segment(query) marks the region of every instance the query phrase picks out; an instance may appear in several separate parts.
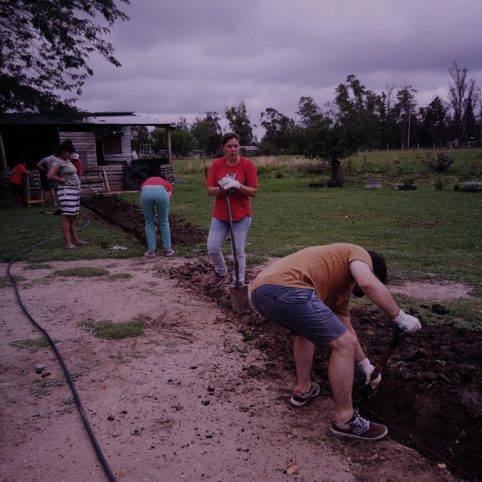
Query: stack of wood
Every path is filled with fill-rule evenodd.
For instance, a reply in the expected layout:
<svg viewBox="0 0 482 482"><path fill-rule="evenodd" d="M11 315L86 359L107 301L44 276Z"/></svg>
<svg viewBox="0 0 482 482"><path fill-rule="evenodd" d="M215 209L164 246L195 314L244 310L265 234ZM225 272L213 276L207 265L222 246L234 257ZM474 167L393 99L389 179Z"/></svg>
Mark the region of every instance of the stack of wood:
<svg viewBox="0 0 482 482"><path fill-rule="evenodd" d="M96 166L97 167L90 167L81 177L81 188L83 194L97 194L109 192L111 191L109 180L105 168Z"/></svg>
<svg viewBox="0 0 482 482"><path fill-rule="evenodd" d="M110 165L103 166L103 167L109 180L110 188L112 192L120 191L124 191L123 180L123 170L124 168L122 164L114 164Z"/></svg>
<svg viewBox="0 0 482 482"><path fill-rule="evenodd" d="M41 183L40 173L37 169L32 171L28 171L24 178L24 184L23 186L24 190L23 203L28 207L35 204L39 204L43 206L45 202L45 198Z"/></svg>

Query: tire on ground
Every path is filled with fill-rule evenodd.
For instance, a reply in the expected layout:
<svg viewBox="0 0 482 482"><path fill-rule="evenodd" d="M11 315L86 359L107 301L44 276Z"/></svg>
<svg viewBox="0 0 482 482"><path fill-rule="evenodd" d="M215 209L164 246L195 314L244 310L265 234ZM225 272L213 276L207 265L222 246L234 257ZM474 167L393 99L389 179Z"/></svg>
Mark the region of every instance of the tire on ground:
<svg viewBox="0 0 482 482"><path fill-rule="evenodd" d="M141 171L137 169L131 169L133 170L128 170L123 173L123 182L125 189L132 190L139 190L141 185L148 177Z"/></svg>

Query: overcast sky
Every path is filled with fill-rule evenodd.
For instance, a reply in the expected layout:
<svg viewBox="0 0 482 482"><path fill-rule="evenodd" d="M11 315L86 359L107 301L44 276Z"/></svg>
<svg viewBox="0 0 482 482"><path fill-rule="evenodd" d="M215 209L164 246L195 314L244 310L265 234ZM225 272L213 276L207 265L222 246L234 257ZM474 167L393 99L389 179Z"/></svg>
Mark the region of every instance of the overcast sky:
<svg viewBox="0 0 482 482"><path fill-rule="evenodd" d="M259 124L259 113L270 107L294 118L300 96L312 96L319 105L334 99L334 87L346 80L347 75L354 74L366 87L379 93L391 86L396 90L408 84L416 88L419 105L427 105L437 94L446 99L450 79L448 70L455 60L482 88L482 0L246 0L235 2L228 0L131 0L131 5L118 4L130 17L129 21L116 24L107 39L112 42L122 67L116 68L97 58L90 59L95 75L87 81L77 106L90 111L128 111L155 114L167 121L177 122L182 115L190 121L208 111L216 111L224 118L224 108L245 101L252 124Z"/></svg>

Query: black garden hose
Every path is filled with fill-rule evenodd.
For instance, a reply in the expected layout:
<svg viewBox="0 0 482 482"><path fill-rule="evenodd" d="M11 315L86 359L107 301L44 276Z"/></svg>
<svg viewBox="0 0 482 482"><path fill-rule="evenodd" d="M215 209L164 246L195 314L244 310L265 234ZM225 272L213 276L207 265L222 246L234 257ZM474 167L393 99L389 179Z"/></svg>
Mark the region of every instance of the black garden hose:
<svg viewBox="0 0 482 482"><path fill-rule="evenodd" d="M61 366L75 401L84 426L88 434L95 451L98 459L103 469L105 474L110 482L116 482L116 479L104 456L101 448L96 438L82 404L76 388L75 383L55 343L48 333L31 315L24 304L21 298L16 281L10 271L12 266L21 256L42 246L53 240L57 239L62 236L56 236L24 250L15 255L10 261L7 268L7 274L14 289L18 303L24 313L32 323L45 337L52 348ZM84 228L89 224L89 220L85 215L86 223L80 229Z"/></svg>

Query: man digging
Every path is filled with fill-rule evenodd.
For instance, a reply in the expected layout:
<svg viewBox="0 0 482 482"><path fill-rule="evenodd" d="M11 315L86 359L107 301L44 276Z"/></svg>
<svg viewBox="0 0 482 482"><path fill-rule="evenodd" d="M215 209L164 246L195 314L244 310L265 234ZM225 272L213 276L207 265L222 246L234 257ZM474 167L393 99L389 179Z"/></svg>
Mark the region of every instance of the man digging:
<svg viewBox="0 0 482 482"><path fill-rule="evenodd" d="M365 440L377 440L387 436L387 426L366 420L353 408L352 391L355 370L364 384L370 384L372 389L381 382L381 375L371 380L374 368L363 351L351 323L349 308L351 294L359 297L365 295L389 317L403 332L412 333L422 328L419 320L401 310L385 286L389 281L384 257L353 244L337 243L328 245L309 247L278 260L262 271L254 280L251 298L254 307L260 314L281 324L293 331L296 335L293 349L296 368L296 385L290 400L294 406L301 407L319 394L320 387L311 381L311 370L316 346L327 345L330 349L328 375L335 407L335 411L330 431L335 435Z"/></svg>

